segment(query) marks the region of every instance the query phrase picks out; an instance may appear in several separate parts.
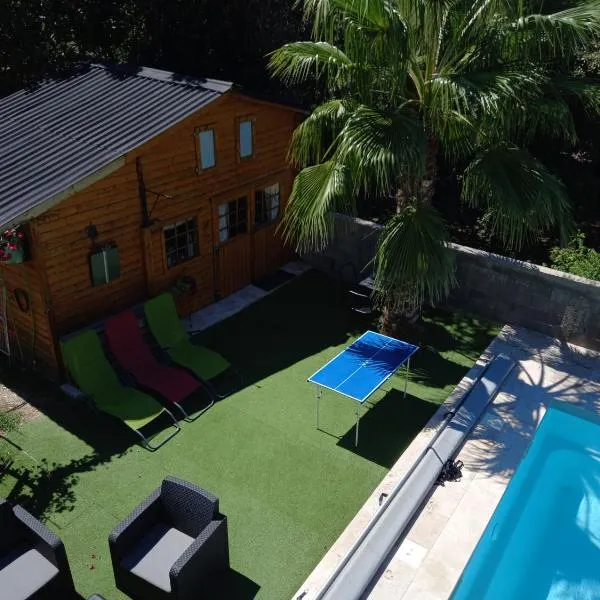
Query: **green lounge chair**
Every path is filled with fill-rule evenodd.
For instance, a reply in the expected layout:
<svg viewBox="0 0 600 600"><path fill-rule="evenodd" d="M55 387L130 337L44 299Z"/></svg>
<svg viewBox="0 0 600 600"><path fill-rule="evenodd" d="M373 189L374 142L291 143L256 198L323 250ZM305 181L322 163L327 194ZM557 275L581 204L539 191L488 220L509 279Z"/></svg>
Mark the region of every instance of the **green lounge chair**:
<svg viewBox="0 0 600 600"><path fill-rule="evenodd" d="M65 364L74 382L83 393L92 400L97 408L121 420L141 438L142 445L150 450L156 450L179 432L180 427L171 413L150 396L136 389L122 385L112 367L105 356L96 331L89 330L60 342ZM152 445L149 440L140 430L165 412L172 420L175 431L156 445Z"/></svg>
<svg viewBox="0 0 600 600"><path fill-rule="evenodd" d="M145 315L150 331L161 348L166 351L170 359L175 363L191 371L207 385L212 394L220 398L225 396L218 393L209 381L231 369L239 375L228 361L219 354L205 347L194 344L180 321L174 301L170 293L164 293L144 303Z"/></svg>

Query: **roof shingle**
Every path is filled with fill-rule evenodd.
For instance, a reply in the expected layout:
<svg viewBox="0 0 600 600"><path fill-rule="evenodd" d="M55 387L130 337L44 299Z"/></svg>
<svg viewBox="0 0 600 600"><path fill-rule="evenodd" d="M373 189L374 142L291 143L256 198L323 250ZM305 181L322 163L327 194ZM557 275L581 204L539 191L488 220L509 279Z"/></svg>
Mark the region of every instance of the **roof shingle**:
<svg viewBox="0 0 600 600"><path fill-rule="evenodd" d="M96 64L86 64L64 77L45 80L32 89L21 90L0 100L0 225L7 225L25 217L33 209L147 141L217 98L232 87L232 83L215 80L185 78L169 72L146 68L135 70Z"/></svg>

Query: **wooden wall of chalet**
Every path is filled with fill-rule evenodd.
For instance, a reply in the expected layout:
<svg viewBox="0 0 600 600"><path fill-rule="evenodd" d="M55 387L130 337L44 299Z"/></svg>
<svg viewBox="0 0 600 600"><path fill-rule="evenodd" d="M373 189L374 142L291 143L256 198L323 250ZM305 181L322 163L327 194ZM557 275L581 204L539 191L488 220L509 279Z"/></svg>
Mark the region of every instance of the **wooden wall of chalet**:
<svg viewBox="0 0 600 600"><path fill-rule="evenodd" d="M0 277L6 288L7 296L7 321L9 334L11 357L37 372L51 378L56 376L57 361L55 344L52 332L49 293L43 277L44 258L37 244L37 233L34 227L29 227L27 233L31 248L31 259L21 264L13 265L1 264ZM23 290L28 298L28 305L19 306L15 297L15 290Z"/></svg>
<svg viewBox="0 0 600 600"><path fill-rule="evenodd" d="M117 171L64 201L34 220L38 249L44 256L44 266L51 303L51 313L57 337L134 304L171 287L178 276L189 275L195 278L198 288L192 296L186 297L182 312L197 309L214 301L215 295L213 198L226 196L242 188L252 189L266 182L278 181L282 188L282 202L289 194L294 175L285 159L291 134L298 121L298 112L230 92L126 156L126 164ZM167 269L163 241L163 226L188 217L197 217L200 252L198 257ZM120 249L121 277L102 286L92 287L88 260L93 244L85 232L90 223L97 227L96 244L115 243ZM214 128L216 136L216 167L199 173L195 131L205 125ZM255 118L254 157L243 161L237 159L237 118L250 115ZM154 224L143 230L136 167L136 157L141 157L149 207ZM290 253L277 241L277 250L269 249L270 267L289 259ZM156 196L154 191L170 197Z"/></svg>

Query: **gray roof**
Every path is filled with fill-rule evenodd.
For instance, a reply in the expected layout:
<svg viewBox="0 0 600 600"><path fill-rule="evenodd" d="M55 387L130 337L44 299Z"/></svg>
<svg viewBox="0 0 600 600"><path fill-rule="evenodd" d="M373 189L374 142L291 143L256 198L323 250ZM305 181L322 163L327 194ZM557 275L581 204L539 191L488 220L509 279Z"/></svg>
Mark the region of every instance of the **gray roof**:
<svg viewBox="0 0 600 600"><path fill-rule="evenodd" d="M133 70L96 64L85 64L64 76L45 80L31 89L21 90L0 100L0 225L8 225L43 211L42 206L84 178L98 171L217 98L232 87L232 83L208 79L185 78L169 72L146 68Z"/></svg>

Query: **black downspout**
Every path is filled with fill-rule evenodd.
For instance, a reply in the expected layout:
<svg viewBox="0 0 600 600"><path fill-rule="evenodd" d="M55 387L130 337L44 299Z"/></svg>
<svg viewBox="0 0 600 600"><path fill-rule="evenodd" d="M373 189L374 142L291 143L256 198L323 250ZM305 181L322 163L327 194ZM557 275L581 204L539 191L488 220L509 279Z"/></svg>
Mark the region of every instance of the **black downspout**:
<svg viewBox="0 0 600 600"><path fill-rule="evenodd" d="M142 227L148 227L150 224L150 219L148 211L147 198L146 188L143 176L142 162L141 157L136 157L136 170L138 182L138 191L140 200L142 221Z"/></svg>

